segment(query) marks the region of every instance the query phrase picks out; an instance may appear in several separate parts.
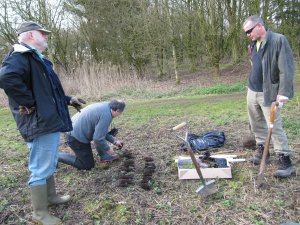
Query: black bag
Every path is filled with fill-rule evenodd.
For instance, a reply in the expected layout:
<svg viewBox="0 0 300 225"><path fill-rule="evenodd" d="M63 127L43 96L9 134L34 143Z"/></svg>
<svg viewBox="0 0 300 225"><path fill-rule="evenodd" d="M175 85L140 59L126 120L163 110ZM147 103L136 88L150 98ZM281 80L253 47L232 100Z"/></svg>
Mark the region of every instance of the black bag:
<svg viewBox="0 0 300 225"><path fill-rule="evenodd" d="M191 147L193 151L203 151L208 149L209 148L217 148L223 146L225 141L225 136L224 132L220 131L210 131L200 136L192 133L188 133L187 140Z"/></svg>

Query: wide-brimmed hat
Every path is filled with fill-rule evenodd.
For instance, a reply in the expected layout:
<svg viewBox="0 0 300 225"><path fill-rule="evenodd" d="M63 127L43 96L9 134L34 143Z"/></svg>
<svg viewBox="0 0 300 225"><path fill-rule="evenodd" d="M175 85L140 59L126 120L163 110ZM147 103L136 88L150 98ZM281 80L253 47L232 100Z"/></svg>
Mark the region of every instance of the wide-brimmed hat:
<svg viewBox="0 0 300 225"><path fill-rule="evenodd" d="M52 32L48 30L47 30L40 25L34 22L30 21L26 22L24 22L19 25L16 30L18 37L21 33L34 30L38 30L46 33L49 34Z"/></svg>

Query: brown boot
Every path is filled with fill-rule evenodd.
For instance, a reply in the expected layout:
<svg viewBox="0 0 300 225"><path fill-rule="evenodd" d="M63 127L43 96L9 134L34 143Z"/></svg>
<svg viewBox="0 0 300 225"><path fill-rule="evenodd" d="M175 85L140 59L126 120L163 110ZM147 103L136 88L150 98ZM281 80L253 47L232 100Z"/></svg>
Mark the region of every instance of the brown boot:
<svg viewBox="0 0 300 225"><path fill-rule="evenodd" d="M31 198L33 209L33 214L32 219L36 222L40 223L44 225L56 225L61 224L61 220L58 218L49 214L48 210L47 191L47 187L48 186L45 185L41 186L35 186L30 188L31 192Z"/></svg>
<svg viewBox="0 0 300 225"><path fill-rule="evenodd" d="M251 162L255 165L259 165L261 161L264 149L264 148L263 144L258 144L254 157L250 159L250 163ZM269 151L266 159L266 163L269 163L270 161L270 154Z"/></svg>
<svg viewBox="0 0 300 225"><path fill-rule="evenodd" d="M71 197L68 195L62 196L58 196L56 193L55 183L54 176L50 176L47 180L47 187L48 203L49 205L62 204L67 202L71 200Z"/></svg>

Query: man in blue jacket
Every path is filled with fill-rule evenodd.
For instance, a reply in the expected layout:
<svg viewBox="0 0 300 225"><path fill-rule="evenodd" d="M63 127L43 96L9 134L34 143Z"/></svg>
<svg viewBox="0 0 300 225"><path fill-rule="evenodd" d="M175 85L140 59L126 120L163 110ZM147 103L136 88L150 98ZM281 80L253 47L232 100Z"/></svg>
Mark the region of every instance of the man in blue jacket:
<svg viewBox="0 0 300 225"><path fill-rule="evenodd" d="M125 102L118 100L113 100L109 102L95 103L87 106L81 110L81 112L76 114L72 117L73 131L69 132L66 136L67 141L72 150L75 152L75 156L64 152L59 152L59 162L61 162L75 167L79 169L88 170L94 167L95 164L91 144L92 140L93 141L101 161L99 162L111 162L119 159L119 157L108 144L107 141L121 149L124 143L108 133L108 130L113 118L119 116L123 111L125 107Z"/></svg>
<svg viewBox="0 0 300 225"><path fill-rule="evenodd" d="M32 22L24 22L17 28L17 32L19 44L15 44L11 50L3 61L0 71L0 88L3 88L8 97L10 109L17 124L17 128L27 144L30 151L28 167L31 173L28 183L31 191L31 197L33 208L33 220L43 224L59 224L62 220L48 213L48 205L64 203L70 200L70 196L64 196L60 197L56 195L55 184L53 175L56 169L58 158L58 149L60 141L60 132L72 131L72 125L68 110L68 105L72 105L79 111L83 102L73 97L66 96L59 79L53 68L52 63L41 54L48 46L48 36L51 32L45 29L39 24Z"/></svg>
<svg viewBox="0 0 300 225"><path fill-rule="evenodd" d="M252 131L254 133L257 145L257 149L256 154L251 161L256 165L260 163L264 149L264 145L268 132L268 126L271 103L277 101L281 107L294 95L293 81L294 79L294 61L292 51L287 39L284 35L270 31L265 28L263 19L255 15L248 18L243 24L243 28L247 36L252 42L250 49L251 63L252 67L248 82L247 104L249 119ZM290 157L293 153L289 147L287 137L282 126L282 119L280 113L280 109L277 109L276 118L272 132L272 139L275 153L278 155L279 163L278 169L273 175L277 177L289 177L295 174L295 167L292 165Z"/></svg>

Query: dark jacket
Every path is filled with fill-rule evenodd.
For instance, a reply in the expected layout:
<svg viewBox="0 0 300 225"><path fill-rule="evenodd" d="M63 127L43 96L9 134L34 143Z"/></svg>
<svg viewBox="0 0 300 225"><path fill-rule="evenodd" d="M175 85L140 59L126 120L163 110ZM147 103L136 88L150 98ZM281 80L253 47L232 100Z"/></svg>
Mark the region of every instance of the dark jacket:
<svg viewBox="0 0 300 225"><path fill-rule="evenodd" d="M52 64L47 63L48 69L43 61L34 50L31 50L22 45L17 44L3 62L0 71L0 88L3 88L8 97L9 105L22 137L28 142L41 135L56 132L63 132L72 130L72 126L67 106L70 101L70 97L65 95L60 82L57 76L53 70L49 68ZM36 109L32 114L23 116L18 113L19 106L25 106L29 108L34 106ZM49 71L53 71L50 75Z"/></svg>
<svg viewBox="0 0 300 225"><path fill-rule="evenodd" d="M263 84L264 102L266 106L270 106L272 102L276 100L277 95L282 95L291 98L294 96L294 88L293 84L294 78L294 61L292 51L287 39L284 35L270 31L267 31L267 35L261 46L263 53L262 58L263 80ZM255 45L255 41L252 46L253 48Z"/></svg>

